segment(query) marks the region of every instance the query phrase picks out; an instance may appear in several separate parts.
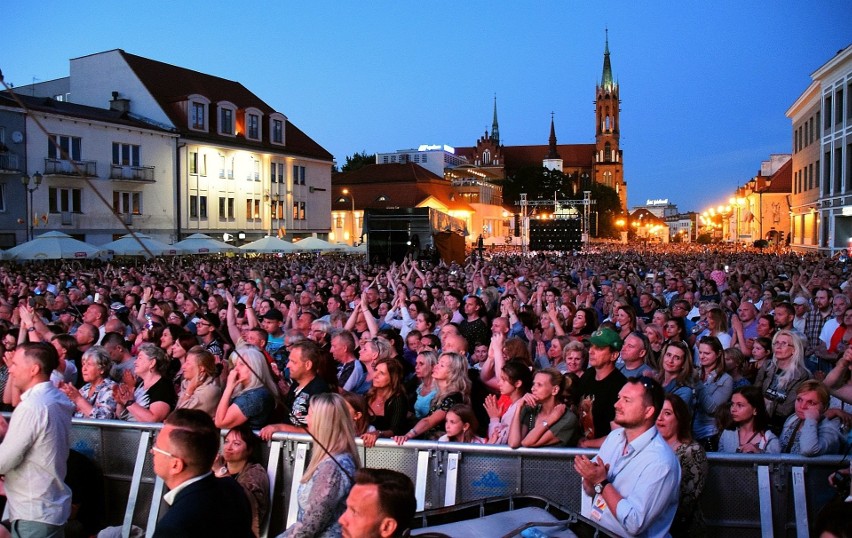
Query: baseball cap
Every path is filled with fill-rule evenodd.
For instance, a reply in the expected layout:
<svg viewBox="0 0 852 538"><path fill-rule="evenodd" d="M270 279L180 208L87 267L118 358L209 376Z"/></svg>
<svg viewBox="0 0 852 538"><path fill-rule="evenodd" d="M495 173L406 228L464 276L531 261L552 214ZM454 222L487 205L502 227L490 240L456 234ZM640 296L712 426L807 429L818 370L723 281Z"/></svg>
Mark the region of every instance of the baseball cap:
<svg viewBox="0 0 852 538"><path fill-rule="evenodd" d="M264 320L284 321L283 313L279 310L275 308L272 308L265 314L261 317Z"/></svg>
<svg viewBox="0 0 852 538"><path fill-rule="evenodd" d="M793 304L796 305L807 305L809 304L807 299L801 296L799 296L794 299Z"/></svg>
<svg viewBox="0 0 852 538"><path fill-rule="evenodd" d="M608 347L618 352L621 349L623 342L618 333L607 327L595 331L590 337L589 340L591 344L597 347Z"/></svg>

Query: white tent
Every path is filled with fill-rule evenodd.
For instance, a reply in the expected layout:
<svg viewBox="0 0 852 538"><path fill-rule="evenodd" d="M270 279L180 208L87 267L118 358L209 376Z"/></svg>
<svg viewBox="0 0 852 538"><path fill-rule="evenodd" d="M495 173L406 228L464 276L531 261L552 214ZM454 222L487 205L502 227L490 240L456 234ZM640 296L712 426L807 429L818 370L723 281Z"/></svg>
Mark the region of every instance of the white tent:
<svg viewBox="0 0 852 538"><path fill-rule="evenodd" d="M345 247L341 247L341 245L335 245L315 237L309 237L293 243L293 245L297 251L315 251L324 252L343 251Z"/></svg>
<svg viewBox="0 0 852 538"><path fill-rule="evenodd" d="M216 240L205 234L198 233L190 236L183 240L172 245L172 248L180 249L184 250L186 254L209 254L229 252L237 252L238 248L232 245Z"/></svg>
<svg viewBox="0 0 852 538"><path fill-rule="evenodd" d="M135 237L131 234L125 235L115 241L105 244L101 248L105 250L111 250L116 256L145 256L152 255L156 256L184 254L185 251L174 246L165 243L152 238L146 234L136 233Z"/></svg>
<svg viewBox="0 0 852 538"><path fill-rule="evenodd" d="M348 253L357 254L367 254L367 247L365 242L357 246L348 245L347 243L338 242L333 244L333 246L339 247L341 251Z"/></svg>
<svg viewBox="0 0 852 538"><path fill-rule="evenodd" d="M50 231L38 236L31 240L10 249L6 253L6 257L10 259L21 260L60 259L78 259L99 257L102 253L102 249L82 241L77 240L66 234L58 231Z"/></svg>
<svg viewBox="0 0 852 538"><path fill-rule="evenodd" d="M242 250L247 252L264 253L284 253L297 251L293 243L286 241L274 236L267 236L247 244L238 247Z"/></svg>

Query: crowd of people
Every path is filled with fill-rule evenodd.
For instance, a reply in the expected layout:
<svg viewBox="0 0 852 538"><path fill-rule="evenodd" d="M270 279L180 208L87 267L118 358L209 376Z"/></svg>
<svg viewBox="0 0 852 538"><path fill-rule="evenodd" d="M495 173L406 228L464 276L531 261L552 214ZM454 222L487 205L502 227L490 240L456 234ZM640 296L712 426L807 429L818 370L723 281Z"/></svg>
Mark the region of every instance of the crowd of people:
<svg viewBox="0 0 852 538"><path fill-rule="evenodd" d="M809 455L844 454L852 418L852 273L846 265L825 257L679 246L642 251L600 246L584 253L472 256L465 265L411 261L374 265L357 258L328 256L183 258L142 262L47 263L0 266L0 390L7 411L22 405L27 396L10 368L18 349L37 343L50 343L58 358L48 378L76 417L165 423L179 409L207 414L216 428L230 430L210 472L235 478L246 491L254 534L268 513L268 482L261 468L251 461L258 442L280 432L310 432L328 451L315 452L299 488L299 520L284 536L340 536L346 499L360 464L354 439L371 448L381 437L403 444L413 439L530 447L554 446L596 448L609 455L614 437L677 456L676 506L659 507L674 535L699 535L704 527L698 504L707 474L707 451ZM619 481L588 460L577 464L584 486L609 528L641 532L653 523L613 517L627 499L611 496ZM647 401L647 409L630 409L630 398Z"/></svg>

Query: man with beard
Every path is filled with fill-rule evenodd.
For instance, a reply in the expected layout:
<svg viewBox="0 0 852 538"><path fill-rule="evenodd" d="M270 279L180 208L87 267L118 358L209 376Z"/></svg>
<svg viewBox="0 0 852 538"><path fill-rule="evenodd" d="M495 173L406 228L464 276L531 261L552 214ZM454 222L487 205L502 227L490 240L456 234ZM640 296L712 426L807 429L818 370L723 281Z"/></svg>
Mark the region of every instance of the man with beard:
<svg viewBox="0 0 852 538"><path fill-rule="evenodd" d="M584 493L593 499L591 504L582 511L584 515L619 536L667 536L678 506L681 471L677 457L655 427L656 420L662 409L665 395L662 386L656 381L645 376L629 379L619 392L615 408L615 423L620 427L608 435L594 461L584 456L577 456L574 466L581 478Z"/></svg>

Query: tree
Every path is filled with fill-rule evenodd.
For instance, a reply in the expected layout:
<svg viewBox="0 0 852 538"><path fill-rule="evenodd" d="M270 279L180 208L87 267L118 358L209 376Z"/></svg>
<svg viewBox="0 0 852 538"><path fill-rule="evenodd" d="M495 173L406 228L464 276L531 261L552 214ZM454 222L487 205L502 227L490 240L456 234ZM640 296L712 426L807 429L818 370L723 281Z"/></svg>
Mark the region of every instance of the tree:
<svg viewBox="0 0 852 538"><path fill-rule="evenodd" d="M365 150L359 153L357 152L351 156L347 156L345 164L341 167L341 172L348 172L360 169L368 165L375 164L376 162L376 154L367 154Z"/></svg>

